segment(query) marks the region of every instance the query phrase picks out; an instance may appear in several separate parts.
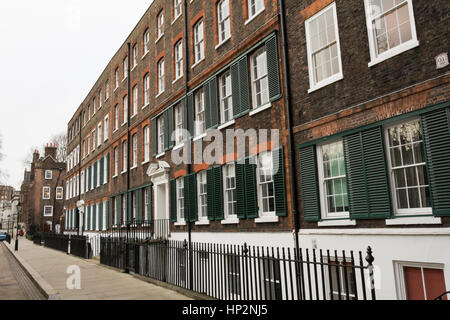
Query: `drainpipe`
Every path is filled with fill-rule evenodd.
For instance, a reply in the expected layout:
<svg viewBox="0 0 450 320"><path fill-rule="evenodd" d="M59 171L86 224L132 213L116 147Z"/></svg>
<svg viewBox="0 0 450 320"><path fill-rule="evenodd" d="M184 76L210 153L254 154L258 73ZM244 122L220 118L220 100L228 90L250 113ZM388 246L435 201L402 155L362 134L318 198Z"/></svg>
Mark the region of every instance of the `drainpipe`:
<svg viewBox="0 0 450 320"><path fill-rule="evenodd" d="M128 51L127 58L127 92L128 90L127 97L127 165L127 183L126 192L127 206L127 210L126 214L128 214L129 206L132 205L132 200L129 196L130 182L130 140L130 119L131 97L130 91L131 89L130 71L131 63L131 44L129 41L127 44ZM127 244L128 242L129 233L129 229L130 222L127 220L126 230L127 234ZM126 261L129 261L129 251L127 248L126 253ZM125 272L130 273L129 265L126 264Z"/></svg>
<svg viewBox="0 0 450 320"><path fill-rule="evenodd" d="M81 185L81 166L82 158L81 160L82 142L82 134L81 130L82 126L81 122L82 120L82 114L81 111L78 118L79 128L79 145L78 160L79 160L78 167L78 186L79 190L78 195L78 201L82 200L81 199L81 192L80 192L82 188ZM77 216L77 235L80 235L80 231L82 235L83 231L84 230L80 230L80 216L79 210L77 205L76 211L77 213L76 218Z"/></svg>
<svg viewBox="0 0 450 320"><path fill-rule="evenodd" d="M285 11L284 0L279 0L280 12L281 33L282 51L282 57L283 79L285 95L286 116L286 124L289 131L288 137L290 166L291 193L292 205L292 212L294 219L294 242L295 248L299 248L299 231L300 227L299 222L298 199L297 184L295 173L296 164L295 163L295 143L293 137L293 130L291 122L292 114L292 110L290 100L290 93L288 53L288 45L286 35L286 30Z"/></svg>
<svg viewBox="0 0 450 320"><path fill-rule="evenodd" d="M183 8L184 24L184 52L185 60L184 58L185 74L185 104L187 104L187 95L189 91L189 83L188 85L189 77L189 44L188 35L189 37L188 30L188 9L187 0L184 0ZM192 223L190 217L187 222L188 224L188 232L189 254L189 265L190 275L189 280L190 278L189 284L191 291L193 288L193 267L192 244ZM189 174L193 173L193 168L192 164L187 164L187 173ZM191 152L191 148L188 148L189 152ZM185 108L186 113L188 108Z"/></svg>

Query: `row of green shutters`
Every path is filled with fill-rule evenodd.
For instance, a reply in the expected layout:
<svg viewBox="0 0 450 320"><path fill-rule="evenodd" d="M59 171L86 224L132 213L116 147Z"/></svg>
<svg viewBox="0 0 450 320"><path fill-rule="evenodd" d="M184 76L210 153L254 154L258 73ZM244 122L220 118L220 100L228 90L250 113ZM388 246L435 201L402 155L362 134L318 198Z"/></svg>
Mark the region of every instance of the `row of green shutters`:
<svg viewBox="0 0 450 320"><path fill-rule="evenodd" d="M149 216L147 218L151 220L152 216L152 186L147 187L138 189L131 191L125 194L118 195L114 197L115 201L115 206L114 210L115 214L115 221L119 224L125 224L132 221L133 216L132 195L133 191L135 194L136 200L136 221L144 221L144 209L143 207L144 203L145 189L147 189L147 212ZM125 221L122 221L123 205L127 206L126 210L126 214ZM122 199L123 195L127 196L126 203L123 203Z"/></svg>
<svg viewBox="0 0 450 320"><path fill-rule="evenodd" d="M249 63L247 55L239 59L230 66L230 70L232 81L232 90L233 112L234 118L240 117L248 113L251 108L249 69ZM273 102L280 98L281 92L279 73L279 62L277 38L274 34L265 43L267 57L268 73L269 93L270 101ZM205 98L205 120L206 130L212 129L217 127L219 123L218 84L217 75L206 81L203 87ZM187 99L183 98L180 102L183 112L183 128L189 131L192 137L194 133L194 96L192 92L187 95ZM173 130L174 116L174 106L171 106L159 116L163 118L165 131L164 134L164 149L168 150L174 146L170 136ZM158 153L157 118L151 119L152 133L153 156Z"/></svg>
<svg viewBox="0 0 450 320"><path fill-rule="evenodd" d="M345 163L346 167L350 217L352 219L383 219L391 217L393 212L384 140L382 125L348 135L343 137ZM421 114L421 123L426 159L426 165L431 193L433 212L434 216L450 216L450 108L445 108ZM317 221L321 220L320 199L317 168L316 146L314 145L300 149L300 166L303 207L305 220L310 221Z"/></svg>
<svg viewBox="0 0 450 320"><path fill-rule="evenodd" d="M104 172L105 160L106 162L106 183L110 182L109 181L110 169L110 155L109 153L91 165L86 169L85 180L86 191L92 190L97 187L97 182L100 181L100 187L105 179L105 170ZM93 181L91 181L92 173L93 175ZM98 174L98 170L100 170L100 174Z"/></svg>
<svg viewBox="0 0 450 320"><path fill-rule="evenodd" d="M239 219L253 218L257 218L259 213L257 189L256 165L248 158L243 161L235 162L236 191L236 212ZM223 179L222 168L221 166L210 167L206 172L207 194L207 212L208 220L213 221L215 220L219 221L224 219ZM283 148L278 148L272 152L274 168L274 178L275 208L277 216L286 216L286 198ZM197 183L196 174L190 174L183 177L184 181L184 213L186 221L194 222L198 220L197 191ZM177 198L176 179L170 181L170 202L171 222L177 222Z"/></svg>

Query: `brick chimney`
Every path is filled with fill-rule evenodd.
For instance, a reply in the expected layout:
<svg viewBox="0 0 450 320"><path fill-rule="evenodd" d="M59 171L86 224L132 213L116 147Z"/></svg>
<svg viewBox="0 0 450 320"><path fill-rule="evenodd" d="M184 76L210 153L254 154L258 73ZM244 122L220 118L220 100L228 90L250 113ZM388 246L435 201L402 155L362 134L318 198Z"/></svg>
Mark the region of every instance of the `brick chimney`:
<svg viewBox="0 0 450 320"><path fill-rule="evenodd" d="M33 158L32 162L35 163L39 158L39 151L37 150L35 150L33 154Z"/></svg>
<svg viewBox="0 0 450 320"><path fill-rule="evenodd" d="M55 144L49 143L51 144L47 144L45 148L45 157L50 156L52 156L55 160L56 158L56 151L57 149L56 144Z"/></svg>

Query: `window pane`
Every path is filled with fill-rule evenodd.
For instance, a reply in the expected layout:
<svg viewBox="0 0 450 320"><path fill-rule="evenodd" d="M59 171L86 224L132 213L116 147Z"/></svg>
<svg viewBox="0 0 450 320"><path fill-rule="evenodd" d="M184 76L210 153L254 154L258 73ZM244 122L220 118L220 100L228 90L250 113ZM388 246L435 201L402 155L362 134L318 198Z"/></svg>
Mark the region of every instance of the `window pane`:
<svg viewBox="0 0 450 320"><path fill-rule="evenodd" d="M421 207L420 202L419 188L410 188L408 189L408 193L410 208L419 208Z"/></svg>

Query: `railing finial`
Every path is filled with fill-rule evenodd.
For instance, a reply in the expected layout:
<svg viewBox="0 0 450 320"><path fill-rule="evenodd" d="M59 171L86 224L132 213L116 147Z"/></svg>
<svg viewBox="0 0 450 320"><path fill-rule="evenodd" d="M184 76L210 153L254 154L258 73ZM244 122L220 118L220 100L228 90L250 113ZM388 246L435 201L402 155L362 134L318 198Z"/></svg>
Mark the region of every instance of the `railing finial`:
<svg viewBox="0 0 450 320"><path fill-rule="evenodd" d="M375 259L372 254L373 252L372 253L372 248L369 246L367 249L367 255L365 259L368 263L369 265L373 265L371 264L373 263Z"/></svg>

